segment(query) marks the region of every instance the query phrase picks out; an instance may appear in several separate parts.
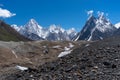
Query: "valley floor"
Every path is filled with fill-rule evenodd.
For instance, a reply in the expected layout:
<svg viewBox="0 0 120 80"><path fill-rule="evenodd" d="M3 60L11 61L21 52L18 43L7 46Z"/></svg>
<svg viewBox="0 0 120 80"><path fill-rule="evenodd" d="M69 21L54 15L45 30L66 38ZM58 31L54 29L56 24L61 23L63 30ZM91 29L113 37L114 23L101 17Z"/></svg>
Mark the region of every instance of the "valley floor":
<svg viewBox="0 0 120 80"><path fill-rule="evenodd" d="M1 56L0 57L1 61L0 68L0 79L3 80L119 80L120 78L120 38L111 38L106 40L91 42L82 41L76 42L63 41L57 42L40 41L26 42L0 42L0 52ZM67 51L71 51L71 53L66 54ZM60 56L61 52L64 55Z"/></svg>

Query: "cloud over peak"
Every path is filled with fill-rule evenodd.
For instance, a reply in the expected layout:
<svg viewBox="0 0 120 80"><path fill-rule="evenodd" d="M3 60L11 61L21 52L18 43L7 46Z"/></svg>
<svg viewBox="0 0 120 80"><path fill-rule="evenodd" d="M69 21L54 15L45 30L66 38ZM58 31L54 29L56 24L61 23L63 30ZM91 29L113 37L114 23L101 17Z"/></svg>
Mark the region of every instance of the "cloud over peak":
<svg viewBox="0 0 120 80"><path fill-rule="evenodd" d="M8 18L16 15L15 13L11 13L9 10L0 8L0 17L4 18Z"/></svg>
<svg viewBox="0 0 120 80"><path fill-rule="evenodd" d="M92 16L94 11L92 10L91 10L87 11L87 13L88 15Z"/></svg>

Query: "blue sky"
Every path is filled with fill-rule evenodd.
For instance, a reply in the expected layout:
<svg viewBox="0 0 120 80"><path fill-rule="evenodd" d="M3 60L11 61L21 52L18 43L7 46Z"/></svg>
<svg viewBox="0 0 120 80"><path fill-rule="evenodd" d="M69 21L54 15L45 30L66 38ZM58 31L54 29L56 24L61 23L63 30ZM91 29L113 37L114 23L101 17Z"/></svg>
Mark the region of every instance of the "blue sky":
<svg viewBox="0 0 120 80"><path fill-rule="evenodd" d="M40 25L44 27L48 27L49 25L54 24L59 25L66 29L73 27L78 31L83 27L86 21L88 16L86 15L87 11L92 10L95 12L93 13L97 13L97 11L102 11L109 14L108 15L108 16L111 22L114 24L118 22L120 22L120 6L119 8L120 1L118 0L0 0L0 6L2 9L6 9L10 11L11 12L16 14L15 16L8 18L3 19L9 24L13 24L22 25L27 24L25 23L29 21L29 19L34 18Z"/></svg>

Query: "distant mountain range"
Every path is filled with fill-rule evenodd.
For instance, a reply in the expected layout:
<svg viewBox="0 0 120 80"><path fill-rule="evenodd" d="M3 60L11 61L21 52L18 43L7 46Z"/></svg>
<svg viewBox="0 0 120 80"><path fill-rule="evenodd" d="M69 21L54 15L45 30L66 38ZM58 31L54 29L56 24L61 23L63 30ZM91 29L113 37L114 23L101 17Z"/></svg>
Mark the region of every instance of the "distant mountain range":
<svg viewBox="0 0 120 80"><path fill-rule="evenodd" d="M0 40L9 41L18 41L23 40L21 41L34 40L41 40L58 41L66 40L68 41L72 40L75 41L82 40L91 41L96 40L100 40L114 36L120 36L120 23L118 23L114 25L105 17L103 12L100 12L96 18L94 15L89 16L89 17L86 22L84 26L83 25L83 29L79 32L76 32L74 28L72 28L68 30L66 30L61 27L57 25L51 25L47 28L45 28L39 25L34 19L30 19L26 24L22 26L12 25L11 26L2 21L0 21Z"/></svg>
<svg viewBox="0 0 120 80"><path fill-rule="evenodd" d="M22 35L21 35L14 29L9 26L11 25L9 25L4 22L0 20L0 40L3 41L27 41L31 40L27 38Z"/></svg>
<svg viewBox="0 0 120 80"><path fill-rule="evenodd" d="M21 34L30 39L35 40L48 40L52 41L65 40L71 40L77 33L74 28L70 28L72 29L66 30L64 29L59 26L55 25L50 25L50 27L49 28L45 28L41 26L33 19L31 19L28 23L23 26L19 27L17 25L13 25L11 26Z"/></svg>

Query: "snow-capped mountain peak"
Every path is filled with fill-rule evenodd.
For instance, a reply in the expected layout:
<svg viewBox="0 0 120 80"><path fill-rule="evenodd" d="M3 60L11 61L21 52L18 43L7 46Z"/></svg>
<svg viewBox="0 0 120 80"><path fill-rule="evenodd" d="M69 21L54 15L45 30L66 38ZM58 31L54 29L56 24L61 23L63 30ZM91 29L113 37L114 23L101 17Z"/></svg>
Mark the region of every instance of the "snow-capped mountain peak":
<svg viewBox="0 0 120 80"><path fill-rule="evenodd" d="M97 11L99 12L97 12L99 18L102 19L106 18L104 16L104 12Z"/></svg>
<svg viewBox="0 0 120 80"><path fill-rule="evenodd" d="M88 19L85 25L81 31L81 32L78 33L74 40L89 40L87 41L93 40L97 40L102 39L106 37L111 36L116 29L109 20L110 19L108 19L105 17L103 12L98 12L98 17L97 18L93 16L90 17L89 20Z"/></svg>
<svg viewBox="0 0 120 80"><path fill-rule="evenodd" d="M109 20L110 19L108 19L104 16L104 12L98 12L98 18L96 22L96 28L100 31L104 33L104 32L112 30L115 28L111 23Z"/></svg>
<svg viewBox="0 0 120 80"><path fill-rule="evenodd" d="M50 25L49 30L51 33L56 33L63 32L61 33L65 32L65 30L59 26L58 26L54 24L52 25Z"/></svg>
<svg viewBox="0 0 120 80"><path fill-rule="evenodd" d="M91 10L89 11L87 11L87 13L88 17L89 15L88 20L92 17L93 17L93 12L95 11Z"/></svg>
<svg viewBox="0 0 120 80"><path fill-rule="evenodd" d="M38 24L37 21L33 20L35 19L30 19L28 23L27 21L27 25L26 23L25 25L21 27L17 27L17 25L12 25L16 27L12 27L15 29L21 34L30 39L35 40L44 40L42 39L47 40L53 40L51 41L58 40L69 40L73 37L75 33L73 29L72 28L71 33L71 35L69 31L69 35L67 32L68 31L59 26L54 24L52 26L51 24L49 28L47 28L43 27Z"/></svg>
<svg viewBox="0 0 120 80"><path fill-rule="evenodd" d="M120 28L120 22L114 25L118 30Z"/></svg>
<svg viewBox="0 0 120 80"><path fill-rule="evenodd" d="M37 23L38 22L33 19L28 20L30 21L24 26L27 27L31 27L29 28L33 27L34 29L38 29L38 28L42 29L42 26L41 26Z"/></svg>
<svg viewBox="0 0 120 80"><path fill-rule="evenodd" d="M38 35L40 38L43 34L42 31L43 27L38 24L37 21L33 20L35 19L30 19L28 23L25 25L24 26L24 31L27 31L27 33L32 33Z"/></svg>

